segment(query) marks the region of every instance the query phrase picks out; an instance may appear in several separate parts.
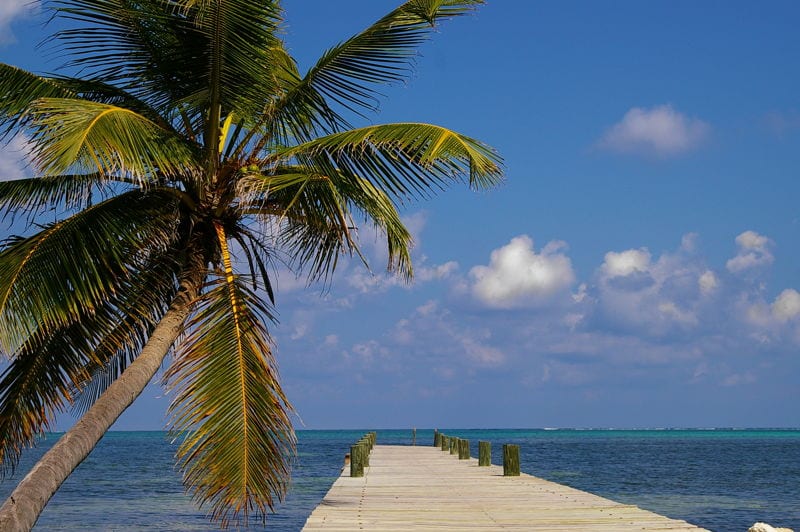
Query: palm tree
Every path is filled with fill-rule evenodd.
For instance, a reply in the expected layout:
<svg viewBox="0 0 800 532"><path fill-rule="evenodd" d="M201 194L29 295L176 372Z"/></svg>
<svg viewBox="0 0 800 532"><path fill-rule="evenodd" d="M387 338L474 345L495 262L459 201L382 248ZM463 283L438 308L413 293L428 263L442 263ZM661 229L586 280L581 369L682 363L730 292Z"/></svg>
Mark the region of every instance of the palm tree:
<svg viewBox="0 0 800 532"><path fill-rule="evenodd" d="M0 510L0 530L31 530L50 497L170 357L164 380L174 394L169 428L181 437L176 457L188 490L222 527L264 515L286 491L294 442L290 404L280 387L268 330L275 313L272 282L278 258L313 281L328 280L342 255L360 255L354 228L359 221L375 225L387 238L390 270L411 277L410 234L401 222L397 205L465 180L475 189L495 185L501 178L500 158L485 144L441 127L416 122L352 127L344 115L360 117L377 106L380 85L405 80L417 49L439 21L468 13L483 0L409 0L362 32L327 51L303 76L283 43L282 11L279 0L48 0L53 16L65 21L52 40L70 59L64 69L77 75L42 75L0 64L0 122L5 136L27 135L37 177L0 182L0 208L33 222L42 211L56 207L64 216L25 235L7 238L0 251L0 349L10 360L0 379L0 454L4 472L13 471L21 452L69 406L83 415L26 476Z"/></svg>

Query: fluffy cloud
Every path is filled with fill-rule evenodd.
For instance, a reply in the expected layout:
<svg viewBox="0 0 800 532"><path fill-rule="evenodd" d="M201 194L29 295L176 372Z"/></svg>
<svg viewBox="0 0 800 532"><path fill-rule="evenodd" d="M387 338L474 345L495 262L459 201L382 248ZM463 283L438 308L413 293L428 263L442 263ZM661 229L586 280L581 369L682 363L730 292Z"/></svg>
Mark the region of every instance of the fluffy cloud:
<svg viewBox="0 0 800 532"><path fill-rule="evenodd" d="M539 254L535 252L532 239L526 235L513 238L507 245L492 251L489 266L476 266L471 269L470 275L473 280L472 291L474 296L487 305L497 308L508 308L518 306L525 306L548 297L572 284L575 279L570 259L561 252L566 246L563 242L549 242Z"/></svg>
<svg viewBox="0 0 800 532"><path fill-rule="evenodd" d="M16 19L30 16L38 11L39 5L39 0L3 0L0 3L0 44L12 42L15 40L10 28L11 23Z"/></svg>
<svg viewBox="0 0 800 532"><path fill-rule="evenodd" d="M663 254L654 260L647 248L633 249L606 253L604 263L599 267L592 298L597 303L595 309L595 325L601 327L611 326L640 334L660 336L670 332L677 328L684 331L700 324L700 312L706 298L718 288L719 282L716 274L705 266L694 254L696 247L696 235L690 234L683 237L681 244L677 251Z"/></svg>
<svg viewBox="0 0 800 532"><path fill-rule="evenodd" d="M621 121L607 129L597 144L599 148L622 153L638 153L647 155L668 156L676 155L693 150L705 141L710 131L709 125L700 120L688 117L676 111L670 105L662 105L649 109L635 107L629 110L624 116Z"/></svg>
<svg viewBox="0 0 800 532"><path fill-rule="evenodd" d="M18 134L10 139L8 143L4 145L0 144L0 181L23 178L28 175L27 168L29 163L28 154L30 148L29 141L24 135ZM0 24L0 36L2 33L2 24Z"/></svg>
<svg viewBox="0 0 800 532"><path fill-rule="evenodd" d="M778 295L771 307L772 314L779 322L785 322L800 316L800 293L793 289L786 289Z"/></svg>
<svg viewBox="0 0 800 532"><path fill-rule="evenodd" d="M708 295L714 292L718 286L719 282L716 275L711 270L707 270L702 273L698 279L698 285L702 294L704 295Z"/></svg>
<svg viewBox="0 0 800 532"><path fill-rule="evenodd" d="M738 248L738 252L736 256L727 261L726 267L731 273L736 273L771 264L774 258L770 250L772 246L772 241L768 238L759 234L751 229L742 233L736 237L736 243Z"/></svg>
<svg viewBox="0 0 800 532"><path fill-rule="evenodd" d="M608 252L605 256L605 260L601 268L605 276L610 277L622 277L627 276L635 272L645 272L649 269L650 263L650 253L645 249L632 250L621 252Z"/></svg>

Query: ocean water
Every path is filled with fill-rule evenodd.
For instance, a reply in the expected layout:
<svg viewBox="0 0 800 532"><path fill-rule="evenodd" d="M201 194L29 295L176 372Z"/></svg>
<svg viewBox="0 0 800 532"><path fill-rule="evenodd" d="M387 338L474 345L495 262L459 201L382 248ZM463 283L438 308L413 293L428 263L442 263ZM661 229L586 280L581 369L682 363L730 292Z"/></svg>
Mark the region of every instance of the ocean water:
<svg viewBox="0 0 800 532"><path fill-rule="evenodd" d="M493 463L502 463L502 443L520 444L522 470L528 473L718 531L744 531L757 520L800 530L800 430L473 430L443 429L446 434L469 439L473 456L477 455L478 440L492 441ZM35 530L110 531L193 531L216 530L185 494L173 463L174 447L163 432L110 432L58 491L41 516ZM300 431L291 489L285 501L267 519L266 526L254 522L252 530L298 531L340 472L345 452L366 431ZM58 438L53 434L34 449L26 453L15 475L0 482L0 495L4 499L40 455ZM412 444L410 430L378 430L378 444ZM417 445L432 445L433 430L417 430Z"/></svg>

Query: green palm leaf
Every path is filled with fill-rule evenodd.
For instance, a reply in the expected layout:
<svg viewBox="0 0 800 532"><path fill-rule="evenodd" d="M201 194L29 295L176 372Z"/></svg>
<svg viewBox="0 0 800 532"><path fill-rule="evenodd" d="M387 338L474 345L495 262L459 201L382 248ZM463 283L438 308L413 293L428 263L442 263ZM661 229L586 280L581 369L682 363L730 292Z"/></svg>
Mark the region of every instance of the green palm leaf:
<svg viewBox="0 0 800 532"><path fill-rule="evenodd" d="M29 110L32 103L39 98L50 97L71 97L75 94L56 79L37 75L22 69L0 62L0 123L5 125L4 135L12 132L14 127L21 127L30 117Z"/></svg>
<svg viewBox="0 0 800 532"><path fill-rule="evenodd" d="M104 189L101 174L86 174L82 175L61 175L36 178L28 178L5 181L0 181L0 209L5 209L11 212L29 212L36 213L47 207L59 206L68 210L84 208L91 203L93 192L103 193Z"/></svg>
<svg viewBox="0 0 800 532"><path fill-rule="evenodd" d="M293 264L299 268L309 267L310 280L329 277L335 268L338 256L343 252L356 253L366 262L360 253L356 238L351 234L358 218L370 222L386 236L389 255L388 269L411 277L412 271L410 256L411 237L390 197L368 180L339 171L329 175L319 174L299 166L278 169L275 176L249 176L240 183L243 198L260 207L250 212L263 218L278 216L284 220L279 238L281 244L287 248Z"/></svg>
<svg viewBox="0 0 800 532"><path fill-rule="evenodd" d="M37 164L45 174L84 173L98 172L103 175L115 175L128 176L144 185L160 176L174 176L196 172L194 155L191 148L178 137L135 112L125 108L77 99L43 98L36 101L32 106L34 116L33 155Z"/></svg>
<svg viewBox="0 0 800 532"><path fill-rule="evenodd" d="M48 335L40 334L31 336L16 354L0 378L0 459L4 473L13 471L24 448L32 445L37 435L50 428L50 423L57 412L62 411L73 399L72 390L91 376L85 369L91 359L95 332L86 328L81 321L59 330L47 329Z"/></svg>
<svg viewBox="0 0 800 532"><path fill-rule="evenodd" d="M287 160L295 159L322 175L333 175L339 172L360 176L373 182L376 187L398 197L413 196L426 196L450 183L467 177L472 188L481 189L496 185L502 179L501 158L487 145L439 126L410 123L371 126L330 135L278 151L276 158Z"/></svg>
<svg viewBox="0 0 800 532"><path fill-rule="evenodd" d="M136 275L125 278L107 300L90 312L82 312L73 322L56 329L45 326L31 335L22 347L12 355L11 363L0 379L0 459L6 471L13 469L23 448L33 444L36 435L49 428L55 413L71 405L85 411L141 350L155 325L164 315L169 303L177 292L177 272L180 265L171 252L154 255Z"/></svg>
<svg viewBox="0 0 800 532"><path fill-rule="evenodd" d="M396 82L408 79L418 47L428 38L438 20L463 15L472 11L483 0L409 0L362 32L325 52L313 68L309 70L302 82L286 97L287 102L296 97L308 100L307 90L313 89L333 101L355 112L359 108L376 109L379 94L372 85Z"/></svg>
<svg viewBox="0 0 800 532"><path fill-rule="evenodd" d="M244 521L253 513L263 515L274 506L274 496L283 497L289 484L288 456L294 452L294 436L288 414L291 408L281 389L264 319L271 319L271 311L235 276L219 281L209 290L189 326L190 334L179 347L176 358L165 377L177 391L170 408L172 429L185 435L178 451L178 458L184 473L184 482L201 505L210 505L212 518L221 521L223 528L231 522Z"/></svg>
<svg viewBox="0 0 800 532"><path fill-rule="evenodd" d="M131 191L105 201L80 212L65 220L45 226L41 232L29 237L10 237L0 253L0 349L10 354L15 352L37 331L51 327L55 330L75 322L110 298L126 279L146 263L149 251L167 250L175 238L177 215L175 199L162 194Z"/></svg>

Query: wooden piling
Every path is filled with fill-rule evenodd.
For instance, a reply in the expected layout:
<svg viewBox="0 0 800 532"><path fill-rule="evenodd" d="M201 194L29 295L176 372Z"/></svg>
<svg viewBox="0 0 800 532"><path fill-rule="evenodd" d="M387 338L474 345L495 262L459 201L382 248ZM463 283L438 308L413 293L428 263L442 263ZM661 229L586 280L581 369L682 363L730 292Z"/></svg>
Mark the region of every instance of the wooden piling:
<svg viewBox="0 0 800 532"><path fill-rule="evenodd" d="M460 460L470 459L470 454L469 441L465 439L459 439L459 450L458 455Z"/></svg>
<svg viewBox="0 0 800 532"><path fill-rule="evenodd" d="M449 451L451 455L457 454L458 452L459 438L455 437L457 438L451 438Z"/></svg>
<svg viewBox="0 0 800 532"><path fill-rule="evenodd" d="M503 444L503 466L504 476L520 476L520 469L519 446L511 444Z"/></svg>
<svg viewBox="0 0 800 532"><path fill-rule="evenodd" d="M368 441L365 441L360 444L362 448L362 453L363 467L370 467L370 455L371 451L370 446Z"/></svg>
<svg viewBox="0 0 800 532"><path fill-rule="evenodd" d="M434 447L440 447L441 445L441 435L438 431L438 429L434 429L434 441L433 443Z"/></svg>
<svg viewBox="0 0 800 532"><path fill-rule="evenodd" d="M358 444L357 444L350 447L350 477L364 477L364 472L363 468L364 466L362 454L364 451L364 447Z"/></svg>
<svg viewBox="0 0 800 532"><path fill-rule="evenodd" d="M441 451L445 451L448 449L449 443L449 436L444 435L440 435L440 439Z"/></svg>
<svg viewBox="0 0 800 532"><path fill-rule="evenodd" d="M486 441L479 441L479 466L491 466L491 443Z"/></svg>

